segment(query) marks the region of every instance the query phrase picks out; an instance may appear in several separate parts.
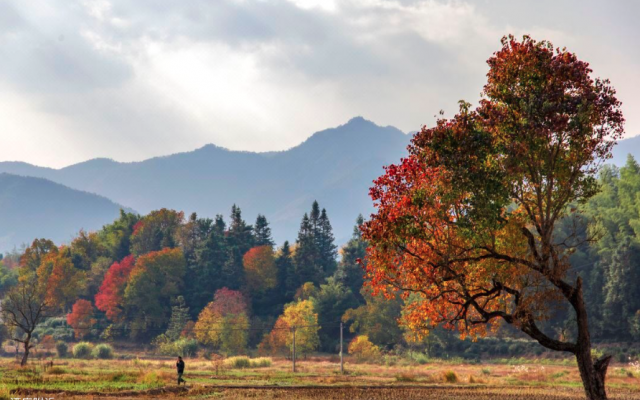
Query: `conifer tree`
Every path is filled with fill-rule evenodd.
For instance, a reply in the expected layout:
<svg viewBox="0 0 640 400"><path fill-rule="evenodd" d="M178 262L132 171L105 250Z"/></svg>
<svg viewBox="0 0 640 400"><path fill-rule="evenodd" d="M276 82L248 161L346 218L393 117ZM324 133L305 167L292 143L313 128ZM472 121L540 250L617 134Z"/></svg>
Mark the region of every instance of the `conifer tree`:
<svg viewBox="0 0 640 400"><path fill-rule="evenodd" d="M297 281L301 284L305 282L318 282L320 274L318 262L318 253L314 224L306 212L302 219L296 243L296 249L294 259L296 270Z"/></svg>
<svg viewBox="0 0 640 400"><path fill-rule="evenodd" d="M295 267L292 256L290 246L288 241L285 241L276 259L276 265L278 269L278 284L284 297L283 304L292 300L296 290L299 287L300 283L296 274Z"/></svg>
<svg viewBox="0 0 640 400"><path fill-rule="evenodd" d="M178 296L175 301L175 305L173 306L168 328L166 332L166 337L172 341L179 339L182 331L186 325L190 321L189 308L187 306L183 296Z"/></svg>
<svg viewBox="0 0 640 400"><path fill-rule="evenodd" d="M255 246L261 246L265 245L274 246L274 242L271 235L271 230L268 221L264 215L258 214L255 224L254 228L254 232Z"/></svg>
<svg viewBox="0 0 640 400"><path fill-rule="evenodd" d="M360 228L364 221L363 215L358 215L351 239L347 243L342 249L341 254L341 258L335 275L337 280L350 289L359 300L363 301L364 299L360 293L364 279L364 272L361 265L358 264L358 260L364 260L366 254L367 242L362 239Z"/></svg>
<svg viewBox="0 0 640 400"><path fill-rule="evenodd" d="M234 204L231 213L231 220L226 238L228 253L228 257L223 266L223 275L224 285L230 289L237 290L244 284L244 274L243 257L246 252L253 247L254 239L252 226L247 224L242 218L241 209Z"/></svg>
<svg viewBox="0 0 640 400"><path fill-rule="evenodd" d="M335 239L332 231L332 227L326 212L326 209L323 208L320 216L318 225L317 238L320 268L324 277L334 274L337 266L336 256L337 258L337 247L335 244Z"/></svg>

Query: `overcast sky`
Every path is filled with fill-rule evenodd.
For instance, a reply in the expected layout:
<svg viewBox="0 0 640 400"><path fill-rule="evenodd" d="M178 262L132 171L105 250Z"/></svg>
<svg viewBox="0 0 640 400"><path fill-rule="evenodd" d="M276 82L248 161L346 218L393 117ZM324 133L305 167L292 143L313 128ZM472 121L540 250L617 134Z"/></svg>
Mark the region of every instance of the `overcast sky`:
<svg viewBox="0 0 640 400"><path fill-rule="evenodd" d="M629 137L640 133L640 59L640 1L560 1L314 0L135 0L124 1L28 0L0 1L0 160L19 160L45 166L60 167L99 156L131 161L188 150L212 143L232 149L258 151L279 150L294 147L316 131L341 124L358 114L380 125L393 125L406 132L431 124L441 108L449 116L456 111L459 99L476 102L485 79L487 58L500 47L500 38L506 34L530 34L537 39L548 39L590 62L596 76L610 78L623 102Z"/></svg>

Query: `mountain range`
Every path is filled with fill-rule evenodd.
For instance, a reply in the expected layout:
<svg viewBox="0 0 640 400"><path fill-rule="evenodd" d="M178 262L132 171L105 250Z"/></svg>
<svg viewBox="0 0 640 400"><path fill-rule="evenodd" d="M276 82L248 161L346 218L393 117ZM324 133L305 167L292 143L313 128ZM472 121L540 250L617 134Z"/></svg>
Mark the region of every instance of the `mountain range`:
<svg viewBox="0 0 640 400"><path fill-rule="evenodd" d="M219 214L227 216L233 203L240 207L246 220L251 224L258 213L267 215L276 243L295 240L302 216L316 199L326 209L333 226L337 242L344 243L349 237L358 214L368 215L373 209L368 190L373 180L384 172L383 166L398 162L405 154L411 136L393 127L381 127L358 116L340 126L315 133L300 145L285 151L261 153L232 151L210 144L193 151L126 163L100 158L57 169L36 166L21 162L0 162L0 225L0 253L39 237L47 237L58 243L68 241L79 229L94 230L116 218L120 207L128 207L142 214L165 207L209 217ZM640 136L620 141L614 149L612 163L623 166L627 154L640 155Z"/></svg>
<svg viewBox="0 0 640 400"><path fill-rule="evenodd" d="M398 161L405 153L410 137L396 128L379 126L358 116L343 125L316 133L299 145L286 151L262 153L232 151L213 145L207 145L194 151L149 159L141 162L122 163L107 159L95 159L59 169L44 168L21 162L0 162L0 172L17 175L42 178L73 189L97 194L144 214L152 210L165 207L209 217L219 214L228 215L233 204L240 206L246 220L251 224L259 213L266 215L270 223L275 240L279 245L285 240L295 241L302 215L309 210L314 199L327 209L338 243L344 243L350 235L358 214L366 215L372 211L372 203L368 196L368 189L375 178L383 173L383 166ZM86 218L69 215L71 227L60 228L60 233L50 237L67 239L81 228L96 229L87 222L96 218L87 212ZM13 236L16 240L44 236L44 230L37 230ZM18 211L20 204L14 204L17 215L29 216L28 207ZM7 251L7 245L19 245L23 242L4 241L0 251ZM5 225L0 225L0 236L5 236ZM110 217L103 220L103 225L114 219Z"/></svg>

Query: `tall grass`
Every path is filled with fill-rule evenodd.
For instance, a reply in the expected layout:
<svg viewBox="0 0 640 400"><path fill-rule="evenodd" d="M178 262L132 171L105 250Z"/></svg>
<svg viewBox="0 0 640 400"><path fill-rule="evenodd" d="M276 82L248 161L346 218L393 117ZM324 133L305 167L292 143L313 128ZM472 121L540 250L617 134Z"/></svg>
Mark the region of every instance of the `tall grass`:
<svg viewBox="0 0 640 400"><path fill-rule="evenodd" d="M253 368L264 368L269 367L273 364L271 358L262 357L260 358L251 359L245 356L238 356L226 359L224 363L227 367L236 369Z"/></svg>

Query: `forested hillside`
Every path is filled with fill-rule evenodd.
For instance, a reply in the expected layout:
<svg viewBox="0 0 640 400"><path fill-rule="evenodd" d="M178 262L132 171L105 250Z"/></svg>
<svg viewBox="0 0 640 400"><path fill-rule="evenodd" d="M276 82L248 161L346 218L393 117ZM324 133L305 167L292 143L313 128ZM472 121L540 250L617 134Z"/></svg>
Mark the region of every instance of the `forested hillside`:
<svg viewBox="0 0 640 400"><path fill-rule="evenodd" d="M29 244L37 237L45 237L53 240L57 243L70 241L80 229L92 231L100 228L106 223L117 217L121 206L101 196L73 189L44 179L19 176L4 173L0 173L0 252L6 252L23 243Z"/></svg>

